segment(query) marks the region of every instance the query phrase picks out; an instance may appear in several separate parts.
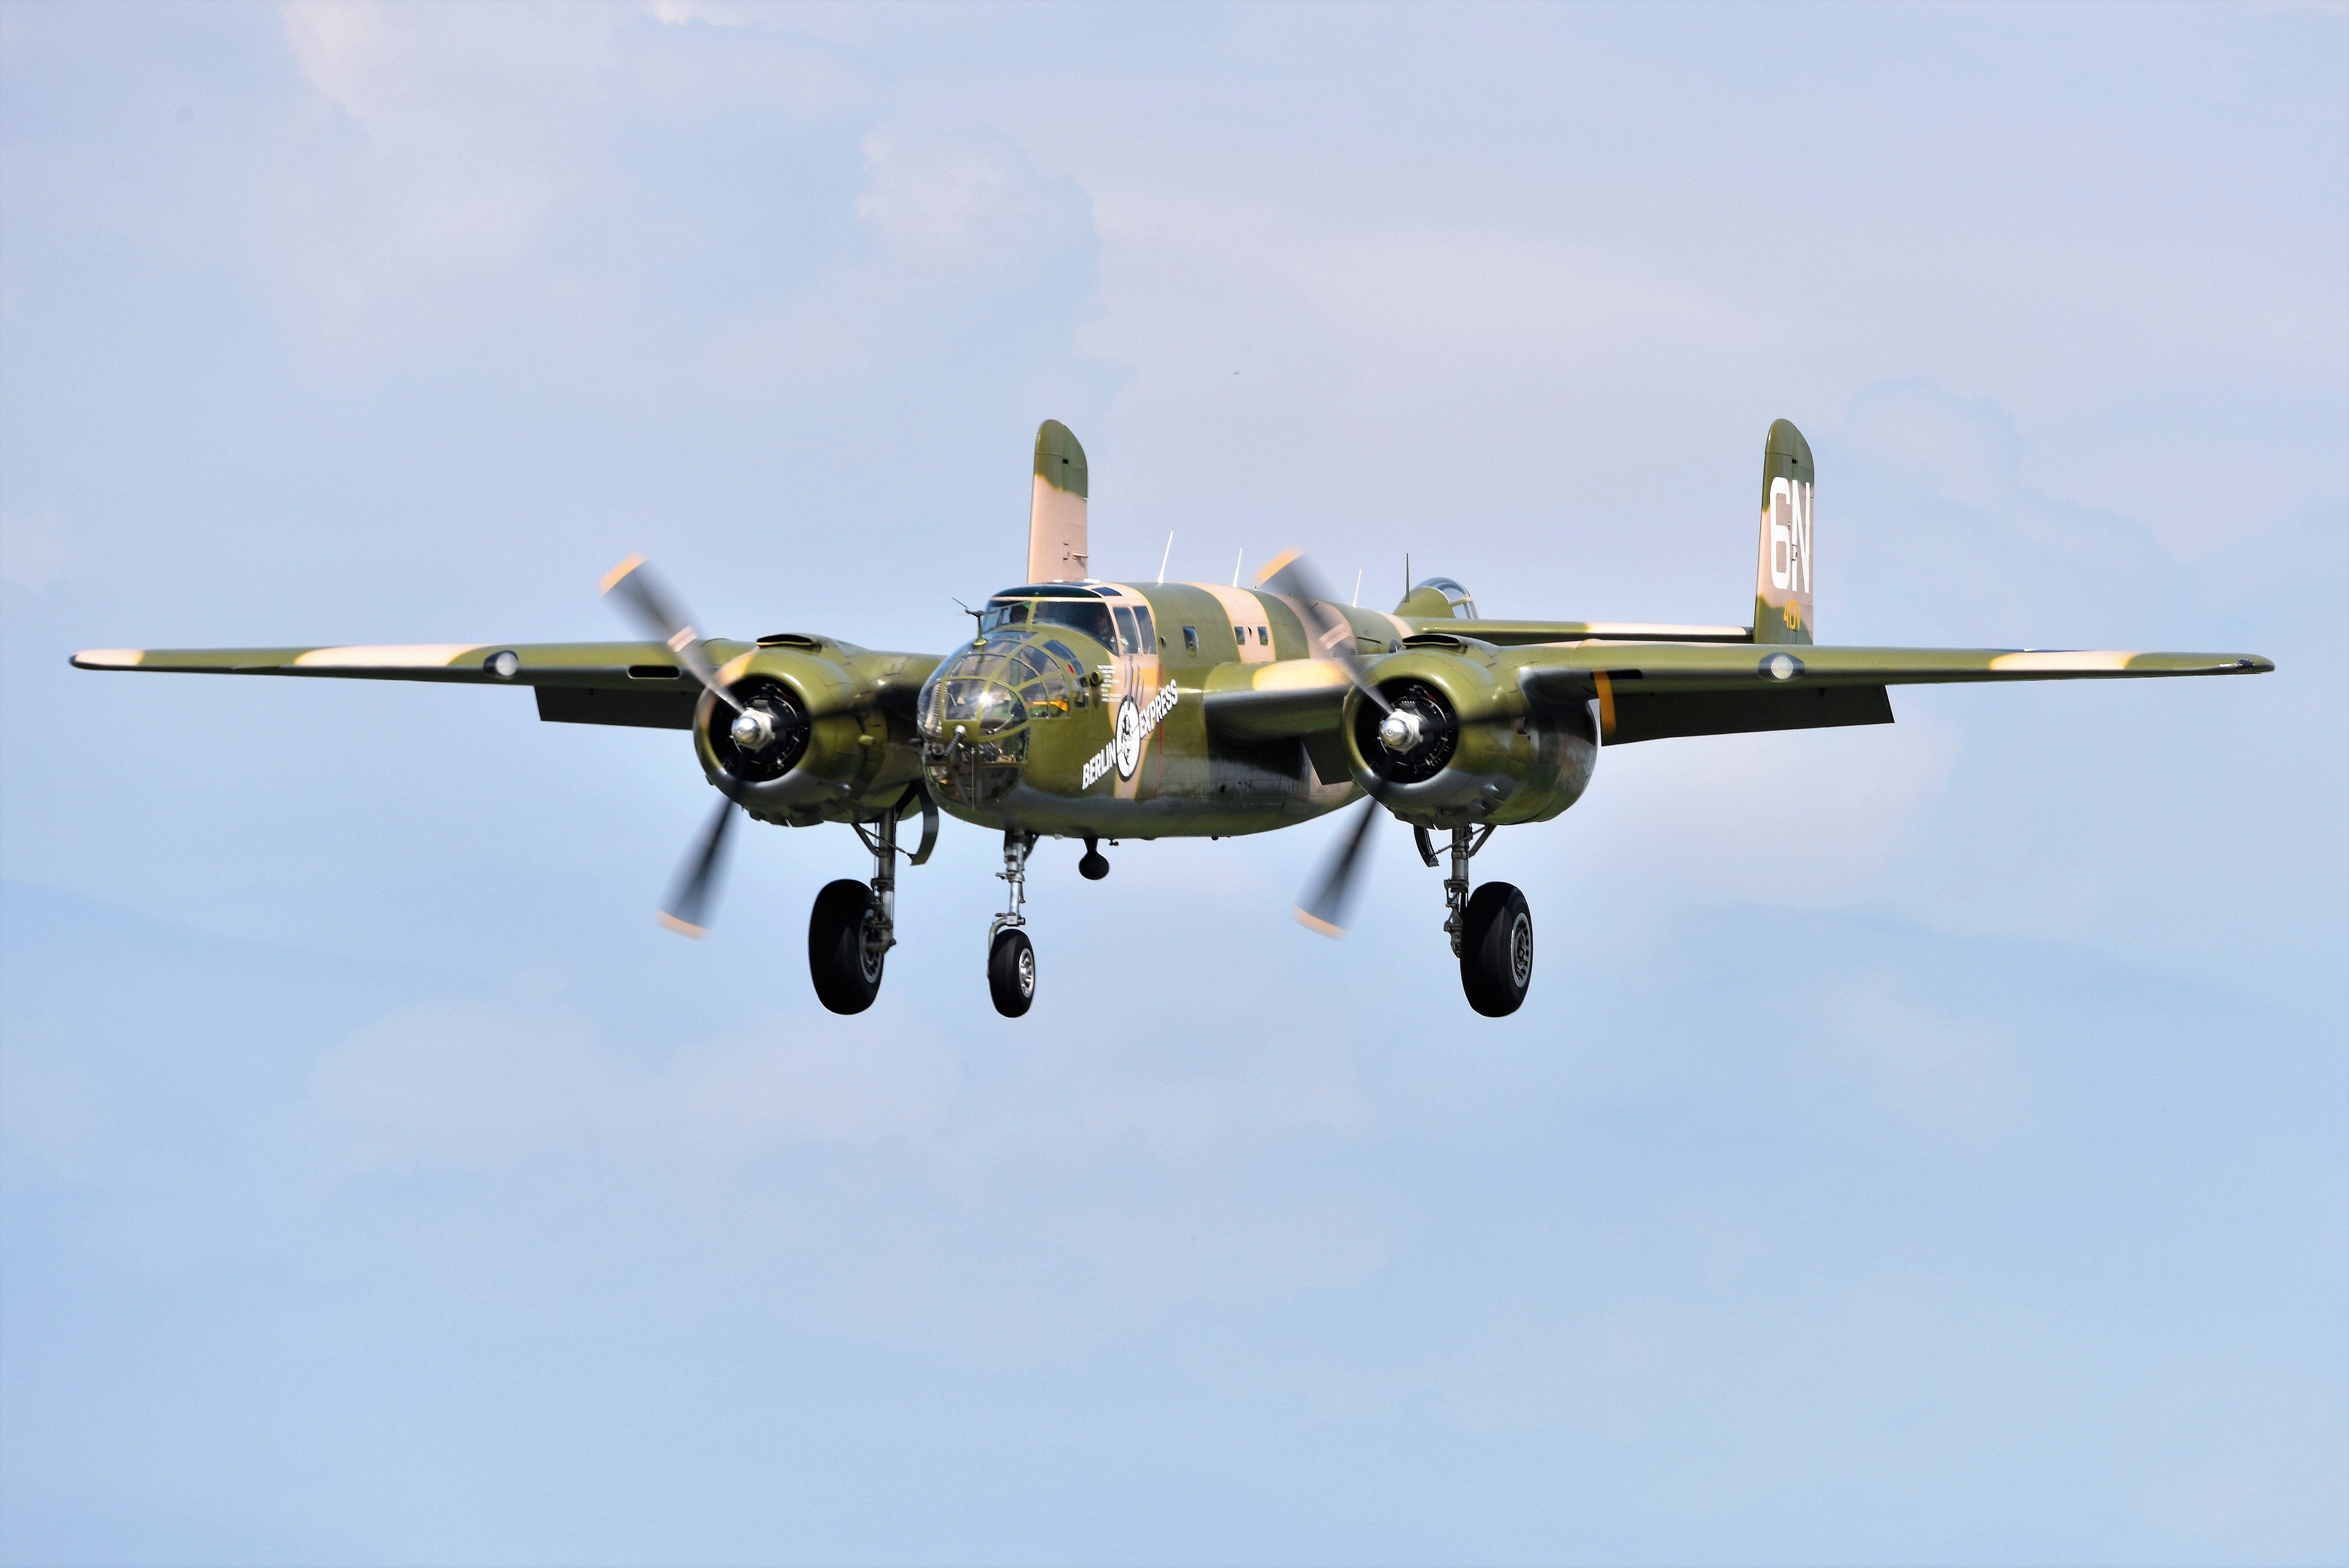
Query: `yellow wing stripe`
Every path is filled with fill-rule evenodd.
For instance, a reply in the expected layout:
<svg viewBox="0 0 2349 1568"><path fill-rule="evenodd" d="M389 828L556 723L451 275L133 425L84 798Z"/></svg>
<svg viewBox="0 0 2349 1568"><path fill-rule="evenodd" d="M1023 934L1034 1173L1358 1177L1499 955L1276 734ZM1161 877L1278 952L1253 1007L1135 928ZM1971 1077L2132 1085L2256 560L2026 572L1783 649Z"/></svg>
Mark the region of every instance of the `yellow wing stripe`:
<svg viewBox="0 0 2349 1568"><path fill-rule="evenodd" d="M300 653L292 662L297 667L325 669L414 669L444 668L456 662L460 657L485 644L450 645L360 645L316 649Z"/></svg>

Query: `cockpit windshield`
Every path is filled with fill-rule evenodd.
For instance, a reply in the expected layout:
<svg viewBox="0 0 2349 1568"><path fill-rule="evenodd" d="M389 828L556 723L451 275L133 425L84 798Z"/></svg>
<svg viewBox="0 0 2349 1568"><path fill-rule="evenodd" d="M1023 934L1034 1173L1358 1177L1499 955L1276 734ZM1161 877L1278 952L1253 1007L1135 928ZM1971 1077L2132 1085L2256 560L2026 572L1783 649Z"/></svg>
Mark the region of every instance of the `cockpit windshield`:
<svg viewBox="0 0 2349 1568"><path fill-rule="evenodd" d="M979 615L980 636L1024 626L1062 626L1093 639L1113 652L1154 652L1154 639L1148 635L1146 618L1138 628L1128 610L1125 621L1113 620L1111 607L1086 590L1074 590L1051 584L1040 588L1016 589L994 596Z"/></svg>
<svg viewBox="0 0 2349 1568"><path fill-rule="evenodd" d="M1118 646L1110 607L1098 600L1046 600L1038 602L1033 606L1033 618L1036 623L1066 626L1113 650Z"/></svg>
<svg viewBox="0 0 2349 1568"><path fill-rule="evenodd" d="M917 701L917 727L932 741L998 741L1038 720L1060 716L1088 702L1082 667L1075 652L1061 641L1010 629L993 632L939 665L925 685Z"/></svg>

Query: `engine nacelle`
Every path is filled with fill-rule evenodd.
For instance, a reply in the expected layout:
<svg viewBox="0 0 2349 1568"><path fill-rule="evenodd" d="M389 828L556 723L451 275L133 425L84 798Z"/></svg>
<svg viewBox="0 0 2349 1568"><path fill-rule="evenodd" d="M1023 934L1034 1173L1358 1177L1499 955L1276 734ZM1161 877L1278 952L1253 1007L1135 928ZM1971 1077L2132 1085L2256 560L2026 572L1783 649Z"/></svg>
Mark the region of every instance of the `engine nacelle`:
<svg viewBox="0 0 2349 1568"><path fill-rule="evenodd" d="M1513 680L1495 670L1495 649L1470 639L1444 637L1440 646L1415 646L1377 661L1375 685L1394 709L1385 713L1357 691L1347 699L1343 730L1348 764L1360 786L1377 794L1395 815L1417 826L1439 829L1545 821L1568 809L1588 787L1599 749L1595 724L1586 705L1536 709Z"/></svg>
<svg viewBox="0 0 2349 1568"><path fill-rule="evenodd" d="M707 691L697 705L694 731L698 754L706 774L756 817L793 826L870 818L877 812L902 805L921 771L911 716L912 696L933 661L903 655L869 653L813 639L792 639L799 647L766 647L730 660L718 671L720 680L745 706L741 715Z"/></svg>

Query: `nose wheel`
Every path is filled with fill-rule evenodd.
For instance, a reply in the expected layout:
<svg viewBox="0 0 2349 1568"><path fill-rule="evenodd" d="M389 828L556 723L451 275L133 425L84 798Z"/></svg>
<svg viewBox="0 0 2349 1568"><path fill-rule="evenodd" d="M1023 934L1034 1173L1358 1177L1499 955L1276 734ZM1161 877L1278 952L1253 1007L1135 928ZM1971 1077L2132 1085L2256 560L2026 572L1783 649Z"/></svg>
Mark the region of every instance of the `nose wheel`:
<svg viewBox="0 0 2349 1568"><path fill-rule="evenodd" d="M1024 931L1016 928L999 930L991 940L988 970L990 996L998 1012L1008 1018L1024 1016L1032 1004L1037 979L1033 946Z"/></svg>
<svg viewBox="0 0 2349 1568"><path fill-rule="evenodd" d="M1024 929L1025 865L1036 841L1034 835L1019 828L1006 829L1004 843L1004 870L997 875L1007 884L1007 907L989 925L988 972L991 1000L1000 1015L1014 1018L1024 1015L1031 1007L1036 989L1036 961L1032 945ZM1097 852L1089 850L1090 857L1099 858Z"/></svg>

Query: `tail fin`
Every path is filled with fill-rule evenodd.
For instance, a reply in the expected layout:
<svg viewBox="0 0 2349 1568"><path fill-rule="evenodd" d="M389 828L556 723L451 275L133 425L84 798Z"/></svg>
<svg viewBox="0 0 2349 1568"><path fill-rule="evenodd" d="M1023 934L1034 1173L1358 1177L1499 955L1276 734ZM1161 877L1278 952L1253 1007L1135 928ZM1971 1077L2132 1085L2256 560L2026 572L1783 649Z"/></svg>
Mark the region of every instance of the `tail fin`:
<svg viewBox="0 0 2349 1568"><path fill-rule="evenodd" d="M1072 432L1059 421L1048 420L1039 427L1035 447L1027 581L1033 583L1081 580L1090 576L1087 507L1089 474L1085 452Z"/></svg>
<svg viewBox="0 0 2349 1568"><path fill-rule="evenodd" d="M1771 425L1765 447L1753 640L1757 643L1811 644L1815 628L1812 587L1812 529L1815 471L1812 454L1806 439L1792 422L1781 419Z"/></svg>

